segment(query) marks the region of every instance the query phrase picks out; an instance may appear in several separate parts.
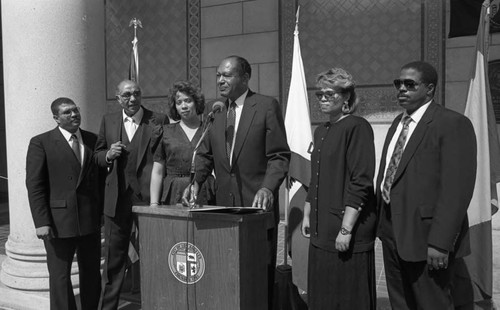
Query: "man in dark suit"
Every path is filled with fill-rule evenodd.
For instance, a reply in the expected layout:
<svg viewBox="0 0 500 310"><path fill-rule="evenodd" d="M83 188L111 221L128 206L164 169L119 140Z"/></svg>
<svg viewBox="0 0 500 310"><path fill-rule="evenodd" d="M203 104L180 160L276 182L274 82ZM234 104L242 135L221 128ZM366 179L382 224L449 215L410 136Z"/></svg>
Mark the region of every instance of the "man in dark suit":
<svg viewBox="0 0 500 310"><path fill-rule="evenodd" d="M258 208L275 213L275 228L270 239L272 256L270 260L269 270L270 290L272 292L276 259L277 225L279 221L279 213L278 198L279 188L288 170L290 154L287 142L282 113L279 103L275 99L252 92L248 87L251 76L251 68L247 60L238 56L230 56L223 60L217 70L217 82L220 93L226 105L220 113L216 114L212 127L206 139L200 148L196 161L196 174L191 201L195 198L201 185L214 168L217 186L216 195L216 201L219 206L237 206ZM188 190L184 196L184 202L188 203Z"/></svg>
<svg viewBox="0 0 500 310"><path fill-rule="evenodd" d="M116 113L105 115L102 121L95 152L97 162L100 167L106 167L108 171L105 183L104 210L105 244L105 259L103 277L103 287L99 309L117 309L127 263L128 251L133 220L132 205L149 205L149 189L153 158L156 148L161 140L162 125L169 122L165 115L153 112L141 106L141 89L137 83L129 80L124 80L117 86L116 99L123 109Z"/></svg>
<svg viewBox="0 0 500 310"><path fill-rule="evenodd" d="M55 310L62 309L77 310L72 286L70 270L76 251L79 271L81 309L96 309L98 304L101 284L100 271L100 220L102 212L102 202L99 184L99 170L93 161L93 151L97 138L95 134L79 129L81 118L79 109L70 98L58 98L51 105L53 117L59 127L32 138L27 152L26 181L30 206L38 238L43 240L47 255L47 263L49 272L50 308Z"/></svg>
<svg viewBox="0 0 500 310"><path fill-rule="evenodd" d="M386 279L392 309L454 309L450 291L453 277L455 259L469 254L468 224L467 209L471 199L475 182L476 164L476 142L474 130L469 119L436 103L433 99L438 79L436 70L429 63L418 61L403 66L399 78L394 81L399 105L406 110L395 119L388 132L383 150L377 183L377 193L380 211L378 235L382 241Z"/></svg>

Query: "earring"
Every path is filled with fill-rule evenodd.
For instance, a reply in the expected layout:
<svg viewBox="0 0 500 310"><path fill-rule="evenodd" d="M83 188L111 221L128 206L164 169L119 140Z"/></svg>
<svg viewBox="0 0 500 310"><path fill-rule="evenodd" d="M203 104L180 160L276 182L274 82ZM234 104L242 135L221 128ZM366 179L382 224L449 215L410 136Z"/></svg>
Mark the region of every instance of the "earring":
<svg viewBox="0 0 500 310"><path fill-rule="evenodd" d="M348 102L347 101L343 103L342 108L342 112L345 114L349 113L350 110Z"/></svg>

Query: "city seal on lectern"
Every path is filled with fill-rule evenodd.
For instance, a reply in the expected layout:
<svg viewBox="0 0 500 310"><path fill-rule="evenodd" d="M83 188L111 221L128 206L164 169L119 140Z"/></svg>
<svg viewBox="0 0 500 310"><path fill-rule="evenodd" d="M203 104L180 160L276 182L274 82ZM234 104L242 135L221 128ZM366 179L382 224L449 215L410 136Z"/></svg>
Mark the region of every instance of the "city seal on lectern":
<svg viewBox="0 0 500 310"><path fill-rule="evenodd" d="M194 245L188 242L179 242L172 247L169 253L168 260L169 268L176 279L181 282L187 284L193 284L199 281L203 276L205 269L205 261L202 252Z"/></svg>

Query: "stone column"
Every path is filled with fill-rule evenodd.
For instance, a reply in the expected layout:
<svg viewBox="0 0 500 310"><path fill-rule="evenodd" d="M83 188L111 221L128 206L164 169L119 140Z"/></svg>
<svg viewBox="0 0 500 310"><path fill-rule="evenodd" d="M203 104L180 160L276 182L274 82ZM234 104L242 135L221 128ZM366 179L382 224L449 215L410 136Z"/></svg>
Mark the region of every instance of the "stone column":
<svg viewBox="0 0 500 310"><path fill-rule="evenodd" d="M50 110L50 104L57 97L70 97L81 109L83 128L97 133L100 119L104 112L105 106L105 8L103 0L33 0L27 1L1 0L4 68L7 153L9 184L10 235L6 244L7 256L1 265L0 280L3 285L0 290L0 305L15 307L16 301L26 309L33 305L33 309L48 309L48 275L45 252L42 241L37 239L29 207L25 182L25 167L27 148L31 137L52 129L56 126ZM76 265L73 269L73 284L78 287L78 271ZM41 294L25 294L20 291L33 291Z"/></svg>

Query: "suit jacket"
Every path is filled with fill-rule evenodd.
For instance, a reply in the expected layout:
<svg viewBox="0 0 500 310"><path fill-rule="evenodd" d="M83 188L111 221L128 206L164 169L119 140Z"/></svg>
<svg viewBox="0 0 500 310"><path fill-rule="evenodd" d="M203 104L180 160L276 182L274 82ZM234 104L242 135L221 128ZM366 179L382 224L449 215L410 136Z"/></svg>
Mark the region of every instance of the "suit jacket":
<svg viewBox="0 0 500 310"><path fill-rule="evenodd" d="M454 253L455 257L461 257L470 253L469 245L467 209L474 189L476 170L476 140L473 127L469 119L462 115L432 102L417 125L406 146L393 182L390 194L390 211L393 233L399 255L404 261L425 261L427 257L427 249L429 245ZM377 194L379 206L384 206L380 189L386 167L387 148L403 115L399 115L394 121L388 132L384 146L377 182Z"/></svg>
<svg viewBox="0 0 500 310"><path fill-rule="evenodd" d="M43 226L51 226L56 236L60 238L82 236L100 231L100 219L102 212L102 194L100 190L99 170L93 161L93 151L97 138L95 134L80 129L84 147L83 167L80 165L69 144L57 127L52 130L31 138L27 154L26 171L26 183L31 211L36 228Z"/></svg>
<svg viewBox="0 0 500 310"><path fill-rule="evenodd" d="M118 112L105 115L102 120L95 151L96 159L97 164L101 167L108 167L108 172L105 182L104 207L104 214L113 217L115 216L119 192L117 165L113 162L110 166L106 161L106 154L112 144L121 140L122 134L123 115L121 110ZM143 117L136 133L140 139L136 170L136 174L139 185L138 193L144 202L149 202L149 196L151 173L153 162L153 156L158 145L161 140L162 128L163 124L168 123L168 117L163 114L153 112L143 107L144 111Z"/></svg>
<svg viewBox="0 0 500 310"><path fill-rule="evenodd" d="M216 178L216 200L218 205L227 206L238 206L251 207L255 195L260 188L265 187L273 192L275 212L278 212L278 197L279 187L287 173L290 157L290 152L287 142L282 112L278 102L273 98L257 94L249 90L245 99L237 131L233 149L232 166L226 154L225 134L227 115L227 107L215 115L215 119L207 137L203 142L197 155L196 164L196 179L201 185L214 167Z"/></svg>

